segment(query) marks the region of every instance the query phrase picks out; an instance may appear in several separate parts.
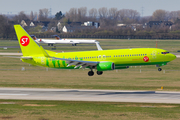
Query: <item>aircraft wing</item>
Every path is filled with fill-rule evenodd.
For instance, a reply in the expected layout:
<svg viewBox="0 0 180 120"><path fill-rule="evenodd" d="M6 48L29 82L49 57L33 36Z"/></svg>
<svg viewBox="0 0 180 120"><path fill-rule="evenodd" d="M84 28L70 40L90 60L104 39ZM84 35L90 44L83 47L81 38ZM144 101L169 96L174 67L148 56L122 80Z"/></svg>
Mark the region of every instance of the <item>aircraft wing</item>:
<svg viewBox="0 0 180 120"><path fill-rule="evenodd" d="M81 66L82 69L83 67L83 69L87 67L93 68L97 66L96 65L100 62L92 61L88 61L74 60L61 58L57 58L53 57L55 59L66 61L67 65L68 63L67 67L72 66L70 65L75 65L74 69L75 68L77 68Z"/></svg>

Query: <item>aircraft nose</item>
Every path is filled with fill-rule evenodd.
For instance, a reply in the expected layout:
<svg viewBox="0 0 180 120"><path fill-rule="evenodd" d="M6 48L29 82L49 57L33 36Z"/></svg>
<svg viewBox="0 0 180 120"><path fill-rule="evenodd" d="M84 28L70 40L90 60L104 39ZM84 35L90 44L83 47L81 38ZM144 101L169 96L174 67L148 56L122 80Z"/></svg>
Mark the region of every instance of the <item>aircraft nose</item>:
<svg viewBox="0 0 180 120"><path fill-rule="evenodd" d="M176 59L176 55L172 54L171 53L169 57L171 62L173 60Z"/></svg>

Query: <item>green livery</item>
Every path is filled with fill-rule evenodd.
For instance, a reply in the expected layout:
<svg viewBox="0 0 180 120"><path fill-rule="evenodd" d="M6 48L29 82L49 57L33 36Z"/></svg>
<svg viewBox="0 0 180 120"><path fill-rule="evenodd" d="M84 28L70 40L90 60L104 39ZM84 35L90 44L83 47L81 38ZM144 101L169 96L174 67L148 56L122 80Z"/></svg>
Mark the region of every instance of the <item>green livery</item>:
<svg viewBox="0 0 180 120"><path fill-rule="evenodd" d="M22 61L31 64L40 66L47 67L62 69L71 69L88 68L92 70L88 72L89 77L94 75L93 69L97 70L97 74L100 75L104 72L103 71L118 69L125 69L129 67L129 66L148 65L155 65L157 66L159 71L163 70L159 67L165 65L176 58L176 56L172 54L165 50L156 48L139 48L125 49L105 50L89 51L73 52L69 52L59 53L47 50L44 50L43 47L38 45L29 35L20 25L14 25L14 26L18 39L23 54L22 59Z"/></svg>

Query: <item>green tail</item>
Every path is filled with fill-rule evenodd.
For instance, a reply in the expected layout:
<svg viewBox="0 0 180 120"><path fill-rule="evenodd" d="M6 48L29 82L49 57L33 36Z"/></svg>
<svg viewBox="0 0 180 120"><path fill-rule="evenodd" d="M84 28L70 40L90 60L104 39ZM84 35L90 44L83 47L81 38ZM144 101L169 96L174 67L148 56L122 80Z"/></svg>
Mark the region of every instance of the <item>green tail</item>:
<svg viewBox="0 0 180 120"><path fill-rule="evenodd" d="M45 57L49 56L44 49L37 44L24 29L19 25L14 25L14 26L16 33L19 43L23 56L38 56L36 55L41 56L47 56Z"/></svg>

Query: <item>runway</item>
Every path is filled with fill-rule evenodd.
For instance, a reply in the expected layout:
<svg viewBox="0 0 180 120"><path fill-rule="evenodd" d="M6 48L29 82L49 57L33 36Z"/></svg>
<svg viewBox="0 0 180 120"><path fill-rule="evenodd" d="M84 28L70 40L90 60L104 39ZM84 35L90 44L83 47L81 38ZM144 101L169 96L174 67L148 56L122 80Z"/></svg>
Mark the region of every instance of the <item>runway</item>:
<svg viewBox="0 0 180 120"><path fill-rule="evenodd" d="M27 100L51 100L70 101L91 101L110 102L127 102L146 103L167 103L180 104L180 92L176 92L158 91L140 91L120 90L97 90L77 89L48 89L30 88L0 88L0 99L8 99Z"/></svg>

